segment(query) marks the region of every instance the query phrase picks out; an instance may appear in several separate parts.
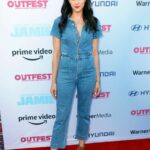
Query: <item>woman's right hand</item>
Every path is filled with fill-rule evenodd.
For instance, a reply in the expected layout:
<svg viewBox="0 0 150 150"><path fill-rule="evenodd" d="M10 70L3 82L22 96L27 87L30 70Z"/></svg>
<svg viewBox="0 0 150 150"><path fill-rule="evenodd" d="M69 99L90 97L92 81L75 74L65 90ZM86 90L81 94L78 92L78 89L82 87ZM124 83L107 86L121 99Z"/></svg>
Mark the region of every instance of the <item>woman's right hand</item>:
<svg viewBox="0 0 150 150"><path fill-rule="evenodd" d="M51 86L50 91L52 95L54 98L55 100L57 97L57 88L56 83L52 83Z"/></svg>

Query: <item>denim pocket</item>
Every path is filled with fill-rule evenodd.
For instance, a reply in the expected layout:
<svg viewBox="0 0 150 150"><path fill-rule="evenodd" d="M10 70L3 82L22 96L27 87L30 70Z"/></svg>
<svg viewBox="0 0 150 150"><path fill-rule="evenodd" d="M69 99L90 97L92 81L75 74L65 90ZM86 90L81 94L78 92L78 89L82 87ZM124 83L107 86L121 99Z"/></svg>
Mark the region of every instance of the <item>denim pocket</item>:
<svg viewBox="0 0 150 150"><path fill-rule="evenodd" d="M69 69L70 59L70 57L62 56L61 55L59 65L59 69Z"/></svg>
<svg viewBox="0 0 150 150"><path fill-rule="evenodd" d="M96 68L94 60L94 57L92 57L94 56L90 57L88 62L87 63L87 69L95 69Z"/></svg>

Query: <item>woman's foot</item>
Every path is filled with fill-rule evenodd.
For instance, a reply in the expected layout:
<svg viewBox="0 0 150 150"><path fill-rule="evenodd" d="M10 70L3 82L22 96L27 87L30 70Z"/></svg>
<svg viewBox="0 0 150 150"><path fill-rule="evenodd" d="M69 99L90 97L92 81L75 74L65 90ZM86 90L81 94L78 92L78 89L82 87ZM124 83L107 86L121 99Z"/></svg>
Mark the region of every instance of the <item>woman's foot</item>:
<svg viewBox="0 0 150 150"><path fill-rule="evenodd" d="M83 140L79 140L79 143L77 147L77 150L85 150L85 141Z"/></svg>
<svg viewBox="0 0 150 150"><path fill-rule="evenodd" d="M85 150L85 146L82 147L78 145L77 150Z"/></svg>

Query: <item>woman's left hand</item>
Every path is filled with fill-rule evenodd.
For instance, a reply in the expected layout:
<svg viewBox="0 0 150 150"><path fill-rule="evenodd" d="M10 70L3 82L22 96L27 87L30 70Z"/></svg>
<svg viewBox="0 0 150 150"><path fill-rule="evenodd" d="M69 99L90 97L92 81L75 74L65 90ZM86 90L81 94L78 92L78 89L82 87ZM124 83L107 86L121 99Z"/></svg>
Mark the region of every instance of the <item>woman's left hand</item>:
<svg viewBox="0 0 150 150"><path fill-rule="evenodd" d="M93 96L95 97L100 95L100 83L98 82L96 82L94 91L93 92Z"/></svg>

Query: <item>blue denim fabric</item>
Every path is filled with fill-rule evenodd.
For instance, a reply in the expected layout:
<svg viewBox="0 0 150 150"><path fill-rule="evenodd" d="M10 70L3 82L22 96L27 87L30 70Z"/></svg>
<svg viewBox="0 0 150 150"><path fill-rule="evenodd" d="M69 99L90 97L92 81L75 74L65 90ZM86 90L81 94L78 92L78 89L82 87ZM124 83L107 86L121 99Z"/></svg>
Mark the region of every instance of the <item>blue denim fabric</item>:
<svg viewBox="0 0 150 150"><path fill-rule="evenodd" d="M103 36L102 32L100 28L100 22L98 22L99 31L95 32L89 32L85 30L85 25L83 26L81 36L79 36L75 23L75 22L68 17L68 21L65 30L61 35L59 32L58 24L61 17L57 17L54 22L51 32L51 35L55 36L61 40L61 55L59 64L58 69L56 84L57 84L57 98L56 103L57 107L56 114L56 119L53 128L51 143L51 148L65 148L67 141L67 133L70 114L71 112L72 104L76 88L77 88L78 101L77 102L77 124L75 138L81 140L87 140L89 131L90 120L89 116L90 114L90 110L92 99L92 93L94 89L96 81L96 70L94 61L94 57L92 54L92 39L101 37Z"/></svg>

